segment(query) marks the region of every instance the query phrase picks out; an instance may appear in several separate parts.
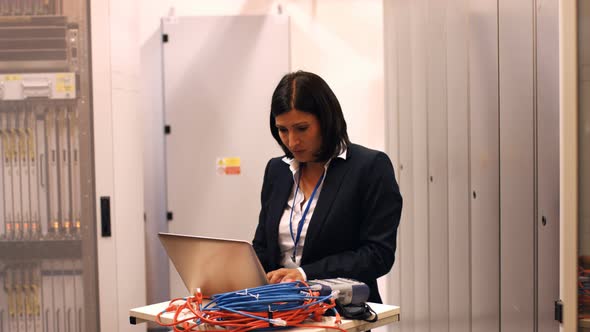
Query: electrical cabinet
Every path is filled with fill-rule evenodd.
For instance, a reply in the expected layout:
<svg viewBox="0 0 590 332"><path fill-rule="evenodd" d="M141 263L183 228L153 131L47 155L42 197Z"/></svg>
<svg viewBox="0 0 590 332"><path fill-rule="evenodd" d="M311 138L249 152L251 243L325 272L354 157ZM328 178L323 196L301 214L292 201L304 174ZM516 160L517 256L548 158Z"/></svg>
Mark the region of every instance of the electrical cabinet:
<svg viewBox="0 0 590 332"><path fill-rule="evenodd" d="M0 177L1 190L0 271L1 284L0 299L0 331L84 331L97 322L91 310L96 308L97 287L84 276L97 273L92 264L84 264L84 255L96 256L92 189L91 173L83 168L91 164L90 117L88 42L86 3L79 1L64 2L53 0L45 1L3 1L0 7L0 114L0 135L2 159Z"/></svg>
<svg viewBox="0 0 590 332"><path fill-rule="evenodd" d="M553 317L554 301L558 299L559 271L558 247L559 241L559 190L558 33L557 6L556 1L450 0L384 1L386 79L387 112L390 120L389 155L398 155L400 187L405 204L400 227L397 267L400 277L392 280L390 300L404 308L404 319L392 331L555 331L560 327Z"/></svg>
<svg viewBox="0 0 590 332"><path fill-rule="evenodd" d="M217 237L224 237L251 241L257 224L260 205L259 200L265 166L269 159L283 154L270 133L268 122L272 93L283 75L289 71L289 17L280 15L263 16L183 17L164 18L162 26L163 40L162 44L164 92L164 118L171 131L165 135L166 187L167 208L173 217L168 226L170 232ZM170 267L171 298L186 295L186 289L175 269ZM232 36L232 41L227 41L227 36Z"/></svg>

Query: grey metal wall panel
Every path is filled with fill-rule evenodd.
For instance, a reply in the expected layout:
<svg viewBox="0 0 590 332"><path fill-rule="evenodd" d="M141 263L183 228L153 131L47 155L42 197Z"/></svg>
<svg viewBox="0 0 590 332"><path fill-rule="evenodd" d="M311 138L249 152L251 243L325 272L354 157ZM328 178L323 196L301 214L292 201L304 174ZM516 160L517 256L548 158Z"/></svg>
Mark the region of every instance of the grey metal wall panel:
<svg viewBox="0 0 590 332"><path fill-rule="evenodd" d="M430 0L409 1L395 0L393 18L396 25L396 90L401 171L399 177L403 192L408 189L409 179L413 179L410 196L413 200L405 205L404 219L412 214L412 236L405 222L401 234L401 304L406 315L413 314L413 322L406 319L400 331L555 331L556 325L552 318L553 300L557 291L558 187L557 114L557 27L556 2L547 0L524 2L481 0L434 1ZM535 68L533 36L537 36L538 63ZM536 96L534 92L535 69L537 77ZM411 105L407 105L407 94L411 95ZM408 247L407 237L415 241Z"/></svg>
<svg viewBox="0 0 590 332"><path fill-rule="evenodd" d="M448 204L447 200L448 190L447 147L447 132L446 63L446 11L447 1L441 0L429 0L428 8L427 47L427 89L428 161L429 183L428 191L429 195L429 258L430 315L431 331L443 332L449 330L449 288L448 225Z"/></svg>
<svg viewBox="0 0 590 332"><path fill-rule="evenodd" d="M469 80L470 102L470 164L472 204L471 209L471 226L472 328L472 332L488 332L499 331L500 326L499 307L499 189L498 85L497 4L495 0L471 0L469 8Z"/></svg>
<svg viewBox="0 0 590 332"><path fill-rule="evenodd" d="M515 331L533 331L535 322L534 275L534 203L534 181L535 175L534 164L533 55L533 2L529 0L499 0L499 70L500 102L500 154L501 256L501 330L506 332Z"/></svg>
<svg viewBox="0 0 590 332"><path fill-rule="evenodd" d="M171 133L166 140L166 156L168 209L172 211L174 219L169 226L169 232L251 240L258 220L260 192L265 165L269 158L283 154L270 134L268 126L269 107L272 93L282 75L289 70L289 47L288 16L227 16L223 17L180 17L163 24L163 32L168 34L168 42L163 45L165 114L167 124L171 125ZM241 175L217 175L217 158L241 157ZM171 297L186 294L185 289L172 267L171 278Z"/></svg>
<svg viewBox="0 0 590 332"><path fill-rule="evenodd" d="M553 318L554 300L559 298L559 190L559 124L559 111L558 16L558 2L553 0L537 0L536 13L537 17L536 44L537 58L536 67L537 89L536 93L537 123L537 132L536 136L537 144L537 198L538 202L536 224L538 234L537 251L538 332L554 332L558 330L560 324Z"/></svg>
<svg viewBox="0 0 590 332"><path fill-rule="evenodd" d="M400 183L402 194L410 199L404 200L404 208L401 225L402 231L402 236L400 245L402 254L401 259L401 306L405 308L404 319L398 324L403 332L414 332L415 312L415 295L416 287L414 270L416 262L415 249L415 211L416 203L413 198L415 194L414 189L413 133L412 84L411 31L409 11L411 5L406 1L396 1L397 44L398 54L397 62L398 76L398 82L397 91L398 95L400 163Z"/></svg>
<svg viewBox="0 0 590 332"><path fill-rule="evenodd" d="M385 59L384 63L385 75L385 106L386 126L385 130L386 138L386 151L392 160L397 173L396 175L403 197L407 194L406 188L412 183L406 183L400 164L403 149L400 143L400 116L398 106L398 52L397 47L398 43L397 36L398 27L397 12L397 7L400 0L387 1L383 3L383 11L384 17L391 17L396 19L384 19L384 39ZM401 224L398 230L397 247L394 267L392 272L387 280L387 293L384 302L400 305L402 304L401 289L402 291L401 272L407 270L403 265L406 263L404 245L408 242L406 234L406 224L412 220L407 218L406 209L404 209L401 220ZM401 331L401 321L397 324L392 324L387 327L388 332L397 332Z"/></svg>
<svg viewBox="0 0 590 332"><path fill-rule="evenodd" d="M410 1L411 33L411 64L412 80L411 84L412 106L412 145L414 168L414 199L416 208L414 218L414 254L416 258L414 267L415 289L415 332L430 332L429 280L430 276L429 265L429 231L427 209L428 205L427 134L427 121L426 110L427 92L426 88L428 80L426 68L427 68L426 54L427 50L426 30L428 19L428 2L424 0Z"/></svg>
<svg viewBox="0 0 590 332"><path fill-rule="evenodd" d="M449 330L455 332L470 332L471 318L470 242L469 207L469 129L468 62L468 0L455 0L448 2L447 17L447 98L448 130L448 197L449 289Z"/></svg>

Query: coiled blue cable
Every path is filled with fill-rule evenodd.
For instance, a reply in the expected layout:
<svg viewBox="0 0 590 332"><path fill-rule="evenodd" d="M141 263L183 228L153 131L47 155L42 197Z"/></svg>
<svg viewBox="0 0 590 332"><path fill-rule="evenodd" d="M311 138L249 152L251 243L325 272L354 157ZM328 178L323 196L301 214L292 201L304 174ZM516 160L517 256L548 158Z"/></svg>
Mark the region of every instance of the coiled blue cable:
<svg viewBox="0 0 590 332"><path fill-rule="evenodd" d="M301 282L295 281L296 282L273 284L232 292L216 294L211 297L211 302L205 305L202 309L203 312L225 310L231 312L240 314L244 316L273 323L270 318L265 318L249 314L246 312L277 312L304 309L318 302L328 301L332 296L313 296L310 292L310 287Z"/></svg>

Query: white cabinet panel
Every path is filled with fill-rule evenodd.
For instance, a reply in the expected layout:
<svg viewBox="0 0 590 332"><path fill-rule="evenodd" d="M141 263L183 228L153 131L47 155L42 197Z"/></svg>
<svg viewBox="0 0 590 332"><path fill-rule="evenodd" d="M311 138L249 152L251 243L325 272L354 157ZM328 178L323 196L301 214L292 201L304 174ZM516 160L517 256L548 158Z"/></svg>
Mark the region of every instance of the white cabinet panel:
<svg viewBox="0 0 590 332"><path fill-rule="evenodd" d="M500 0L499 5L499 65L500 109L500 212L501 246L500 250L501 272L501 331L533 331L535 324L535 216L535 178L534 113L533 16L533 1L506 1Z"/></svg>
<svg viewBox="0 0 590 332"><path fill-rule="evenodd" d="M411 16L410 37L411 48L405 52L410 51L412 79L405 84L411 84L412 139L413 181L414 196L409 198L415 200L414 221L414 268L415 298L414 308L415 312L415 332L422 332L430 331L430 298L428 286L430 277L429 272L429 242L428 233L429 229L427 204L428 200L427 118L427 49L426 28L428 17L428 2L424 0L410 1L409 13L404 13Z"/></svg>
<svg viewBox="0 0 590 332"><path fill-rule="evenodd" d="M470 242L469 211L470 198L469 187L469 107L468 72L469 63L468 58L468 16L469 0L464 0L448 1L447 18L447 65L447 93L448 135L448 199L449 291L449 330L455 332L470 332L471 318Z"/></svg>
<svg viewBox="0 0 590 332"><path fill-rule="evenodd" d="M427 125L428 177L429 257L430 318L431 322L431 331L448 331L449 325L449 292L448 193L448 138L446 58L446 17L448 1L430 0L428 4L428 22L426 34L427 44Z"/></svg>
<svg viewBox="0 0 590 332"><path fill-rule="evenodd" d="M499 249L500 236L499 195L499 151L498 86L497 1L485 0L474 0L470 2L469 21L469 80L470 102L470 163L471 185L471 226L472 328L472 332L482 332L499 331L500 326L499 307L500 272Z"/></svg>
<svg viewBox="0 0 590 332"><path fill-rule="evenodd" d="M163 21L163 32L169 40L163 44L165 120L171 131L166 140L167 194L168 210L174 215L169 227L169 232L251 240L257 223L260 206L260 194L265 166L269 159L283 154L270 133L269 120L271 96L279 80L289 69L289 18L282 16L229 16L225 17L182 17ZM238 158L230 161L239 164L239 174L220 174L217 163L220 158ZM185 295L186 291L173 269L171 279L171 296Z"/></svg>
<svg viewBox="0 0 590 332"><path fill-rule="evenodd" d="M537 119L537 180L537 212L535 224L538 233L537 250L537 259L538 327L538 332L554 332L559 328L559 324L554 318L554 302L559 296L559 273L557 268L559 264L559 191L554 189L559 187L559 88L558 65L558 2L551 0L539 0L536 11L537 16L536 45L537 59L536 63L537 91L536 95Z"/></svg>

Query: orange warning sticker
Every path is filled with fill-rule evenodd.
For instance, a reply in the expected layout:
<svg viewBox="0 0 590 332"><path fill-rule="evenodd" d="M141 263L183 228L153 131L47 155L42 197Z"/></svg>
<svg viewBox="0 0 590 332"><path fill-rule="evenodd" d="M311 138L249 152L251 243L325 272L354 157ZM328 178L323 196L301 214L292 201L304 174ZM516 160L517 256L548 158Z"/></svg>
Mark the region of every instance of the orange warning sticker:
<svg viewBox="0 0 590 332"><path fill-rule="evenodd" d="M240 175L241 171L241 162L240 157L227 157L223 158L217 158L216 167L218 175Z"/></svg>

